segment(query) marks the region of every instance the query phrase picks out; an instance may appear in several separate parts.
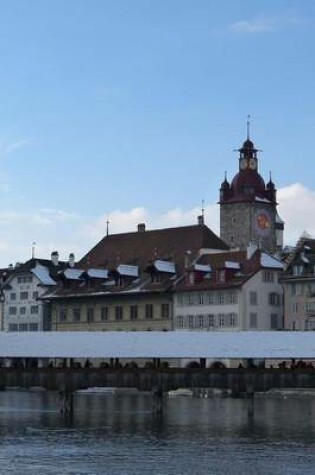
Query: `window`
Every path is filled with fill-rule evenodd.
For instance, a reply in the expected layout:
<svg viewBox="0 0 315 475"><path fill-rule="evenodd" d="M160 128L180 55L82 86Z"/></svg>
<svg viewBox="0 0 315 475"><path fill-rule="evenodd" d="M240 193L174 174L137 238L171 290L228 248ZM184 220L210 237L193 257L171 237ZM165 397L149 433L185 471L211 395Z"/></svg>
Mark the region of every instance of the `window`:
<svg viewBox="0 0 315 475"><path fill-rule="evenodd" d="M237 325L237 314L233 313L231 313L230 316L230 326L232 326L233 327Z"/></svg>
<svg viewBox="0 0 315 475"><path fill-rule="evenodd" d="M294 302L293 305L293 313L296 314L298 313L299 305L298 307L298 302Z"/></svg>
<svg viewBox="0 0 315 475"><path fill-rule="evenodd" d="M80 322L81 318L81 312L80 308L73 308L72 312L73 314L73 322L76 323Z"/></svg>
<svg viewBox="0 0 315 475"><path fill-rule="evenodd" d="M278 315L276 313L272 313L271 316L271 329L276 330L274 329L278 329Z"/></svg>
<svg viewBox="0 0 315 475"><path fill-rule="evenodd" d="M106 305L105 307L101 307L101 321L104 322L108 321L109 317L109 309Z"/></svg>
<svg viewBox="0 0 315 475"><path fill-rule="evenodd" d="M32 298L35 300L37 300L39 293L38 295L38 291L34 291L32 295Z"/></svg>
<svg viewBox="0 0 315 475"><path fill-rule="evenodd" d="M221 327L225 325L225 316L224 314L220 314L218 315L219 319L219 326Z"/></svg>
<svg viewBox="0 0 315 475"><path fill-rule="evenodd" d="M233 304L237 303L236 300L236 294L233 292L232 291L229 295L229 303L231 304Z"/></svg>
<svg viewBox="0 0 315 475"><path fill-rule="evenodd" d="M10 306L9 309L9 315L16 315L17 313L17 308L12 306Z"/></svg>
<svg viewBox="0 0 315 475"><path fill-rule="evenodd" d="M232 234L230 237L230 243L233 244L234 242L234 237Z"/></svg>
<svg viewBox="0 0 315 475"><path fill-rule="evenodd" d="M28 292L20 292L20 300L27 300L28 298Z"/></svg>
<svg viewBox="0 0 315 475"><path fill-rule="evenodd" d="M223 293L219 293L219 304L224 304L225 302L224 295Z"/></svg>
<svg viewBox="0 0 315 475"><path fill-rule="evenodd" d="M255 291L250 291L249 295L250 305L257 305L257 292Z"/></svg>
<svg viewBox="0 0 315 475"><path fill-rule="evenodd" d="M257 328L257 313L250 313L250 328Z"/></svg>
<svg viewBox="0 0 315 475"><path fill-rule="evenodd" d="M62 323L66 322L67 318L67 309L65 308L61 308L59 311L59 322Z"/></svg>
<svg viewBox="0 0 315 475"><path fill-rule="evenodd" d="M296 330L296 322L294 321L292 321L292 330Z"/></svg>
<svg viewBox="0 0 315 475"><path fill-rule="evenodd" d="M198 302L199 304L203 304L204 302L204 295L201 291L199 294L198 292Z"/></svg>
<svg viewBox="0 0 315 475"><path fill-rule="evenodd" d="M189 328L193 328L194 326L194 317L193 315L189 315L188 318L188 324Z"/></svg>
<svg viewBox="0 0 315 475"><path fill-rule="evenodd" d="M121 306L116 306L115 309L115 319L118 320L122 320L123 318L123 307Z"/></svg>
<svg viewBox="0 0 315 475"><path fill-rule="evenodd" d="M212 304L210 305L214 304L214 295L216 295L212 292L208 292L207 297L208 295L208 304Z"/></svg>
<svg viewBox="0 0 315 475"><path fill-rule="evenodd" d="M162 318L165 319L169 319L170 317L170 305L167 303L162 303L161 306L161 310Z"/></svg>
<svg viewBox="0 0 315 475"><path fill-rule="evenodd" d="M188 294L188 303L189 305L193 305L194 303L194 294L190 292Z"/></svg>
<svg viewBox="0 0 315 475"><path fill-rule="evenodd" d="M269 294L269 305L275 306L279 306L280 302L280 297L278 293L274 292L270 293Z"/></svg>
<svg viewBox="0 0 315 475"><path fill-rule="evenodd" d="M189 272L188 275L188 282L190 285L194 285L195 281L195 272Z"/></svg>
<svg viewBox="0 0 315 475"><path fill-rule="evenodd" d="M203 327L204 325L204 316L202 315L198 315L197 318L197 326L199 327Z"/></svg>
<svg viewBox="0 0 315 475"><path fill-rule="evenodd" d="M11 301L15 301L16 299L16 293L11 293L10 295L10 299Z"/></svg>
<svg viewBox="0 0 315 475"><path fill-rule="evenodd" d="M176 317L177 325L178 328L183 328L183 316L181 315Z"/></svg>
<svg viewBox="0 0 315 475"><path fill-rule="evenodd" d="M137 320L138 318L138 306L136 305L131 305L130 308L130 319L133 320Z"/></svg>
<svg viewBox="0 0 315 475"><path fill-rule="evenodd" d="M30 331L38 331L38 323L30 323L29 328Z"/></svg>
<svg viewBox="0 0 315 475"><path fill-rule="evenodd" d="M18 325L16 324L9 324L9 329L10 333L12 331L18 331Z"/></svg>
<svg viewBox="0 0 315 475"><path fill-rule="evenodd" d="M291 286L291 294L292 296L296 295L296 284L292 283Z"/></svg>
<svg viewBox="0 0 315 475"><path fill-rule="evenodd" d="M25 323L20 323L18 329L19 327L19 331L24 332L22 331L27 331L28 329L28 325Z"/></svg>
<svg viewBox="0 0 315 475"><path fill-rule="evenodd" d="M19 311L20 315L25 315L26 313L26 307L20 307Z"/></svg>
<svg viewBox="0 0 315 475"><path fill-rule="evenodd" d="M32 306L31 307L31 314L38 314L38 309L39 311L38 305L34 305Z"/></svg>
<svg viewBox="0 0 315 475"><path fill-rule="evenodd" d="M208 317L209 327L211 327L215 326L215 315L211 314L209 314Z"/></svg>
<svg viewBox="0 0 315 475"><path fill-rule="evenodd" d="M183 296L182 294L178 294L177 297L177 302L178 306L182 306L183 304Z"/></svg>
<svg viewBox="0 0 315 475"><path fill-rule="evenodd" d="M263 273L263 281L266 283L273 283L274 281L274 276L273 272L268 271Z"/></svg>
<svg viewBox="0 0 315 475"><path fill-rule="evenodd" d="M303 271L303 266L294 265L292 271L293 271L293 275L296 276L301 275Z"/></svg>
<svg viewBox="0 0 315 475"><path fill-rule="evenodd" d="M94 321L94 307L88 307L87 310L87 322L89 323L93 323Z"/></svg>
<svg viewBox="0 0 315 475"><path fill-rule="evenodd" d="M146 304L145 307L145 318L148 319L152 319L153 317L153 305L151 304Z"/></svg>

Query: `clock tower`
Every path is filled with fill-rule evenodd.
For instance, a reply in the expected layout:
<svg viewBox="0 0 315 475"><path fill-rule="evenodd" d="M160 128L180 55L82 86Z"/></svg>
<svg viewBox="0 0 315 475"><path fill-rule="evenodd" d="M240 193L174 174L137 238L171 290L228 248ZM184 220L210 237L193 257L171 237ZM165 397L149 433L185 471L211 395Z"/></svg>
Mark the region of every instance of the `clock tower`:
<svg viewBox="0 0 315 475"><path fill-rule="evenodd" d="M239 171L234 177L231 183L229 183L226 176L220 188L220 237L231 247L237 247L245 250L249 244L252 243L269 252L274 253L281 250L283 246L283 234L284 224L277 212L276 189L271 177L267 185L258 172L258 151L250 139L248 134L247 139L239 150Z"/></svg>

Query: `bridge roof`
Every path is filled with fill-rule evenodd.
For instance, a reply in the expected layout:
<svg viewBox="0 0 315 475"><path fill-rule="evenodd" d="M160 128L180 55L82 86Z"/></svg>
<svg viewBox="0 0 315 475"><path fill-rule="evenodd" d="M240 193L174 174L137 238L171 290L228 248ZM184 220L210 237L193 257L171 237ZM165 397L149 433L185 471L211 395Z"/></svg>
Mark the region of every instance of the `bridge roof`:
<svg viewBox="0 0 315 475"><path fill-rule="evenodd" d="M311 332L260 332L208 332L174 331L172 332L22 332L0 333L0 357L51 358L140 358L207 358L215 359L234 358L303 359L315 359L315 334Z"/></svg>

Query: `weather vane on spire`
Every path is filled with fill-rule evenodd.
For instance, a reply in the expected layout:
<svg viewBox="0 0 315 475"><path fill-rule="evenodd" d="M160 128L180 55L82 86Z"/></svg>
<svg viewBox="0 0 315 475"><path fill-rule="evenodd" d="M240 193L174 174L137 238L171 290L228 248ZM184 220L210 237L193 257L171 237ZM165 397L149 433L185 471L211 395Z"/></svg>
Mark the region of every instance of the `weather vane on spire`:
<svg viewBox="0 0 315 475"><path fill-rule="evenodd" d="M251 114L247 115L247 140L250 140L250 123L251 115L249 115Z"/></svg>

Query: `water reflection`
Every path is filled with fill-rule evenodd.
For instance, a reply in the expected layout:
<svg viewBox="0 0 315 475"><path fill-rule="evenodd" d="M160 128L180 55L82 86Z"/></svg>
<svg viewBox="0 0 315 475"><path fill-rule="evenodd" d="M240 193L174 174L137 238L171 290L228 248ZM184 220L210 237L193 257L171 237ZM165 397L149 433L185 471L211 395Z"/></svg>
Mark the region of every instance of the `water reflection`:
<svg viewBox="0 0 315 475"><path fill-rule="evenodd" d="M155 474L250 474L314 474L315 459L314 441L315 427L315 400L311 398L257 398L254 403L254 418L248 417L248 401L239 399L214 399L170 398L165 401L163 417L153 416L151 395L142 394L123 395L79 394L75 395L75 413L71 419L63 419L58 411L59 403L57 393L0 392L0 473L32 474L36 471L41 474L126 474L130 475Z"/></svg>

